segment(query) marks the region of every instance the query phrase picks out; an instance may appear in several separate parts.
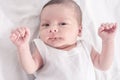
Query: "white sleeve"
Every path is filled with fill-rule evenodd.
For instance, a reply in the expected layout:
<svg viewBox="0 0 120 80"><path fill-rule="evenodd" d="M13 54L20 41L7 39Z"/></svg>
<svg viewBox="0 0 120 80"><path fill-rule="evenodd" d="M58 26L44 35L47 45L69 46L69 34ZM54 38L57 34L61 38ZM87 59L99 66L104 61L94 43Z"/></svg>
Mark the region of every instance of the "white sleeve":
<svg viewBox="0 0 120 80"><path fill-rule="evenodd" d="M35 39L33 40L39 52L42 57L43 61L43 64L45 64L46 60L46 53L48 52L47 49L47 48L43 41L39 39Z"/></svg>
<svg viewBox="0 0 120 80"><path fill-rule="evenodd" d="M92 43L88 42L84 40L83 42L82 40L82 44L84 48L87 52L87 53L91 53L89 55L91 54L92 47Z"/></svg>

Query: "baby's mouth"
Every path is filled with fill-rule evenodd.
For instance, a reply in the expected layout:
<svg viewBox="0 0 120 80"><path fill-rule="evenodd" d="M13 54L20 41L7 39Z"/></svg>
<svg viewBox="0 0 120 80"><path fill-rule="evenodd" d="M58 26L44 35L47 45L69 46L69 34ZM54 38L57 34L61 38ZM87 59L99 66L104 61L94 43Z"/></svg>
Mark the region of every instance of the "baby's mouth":
<svg viewBox="0 0 120 80"><path fill-rule="evenodd" d="M48 39L52 41L60 40L63 38L59 37L52 37Z"/></svg>

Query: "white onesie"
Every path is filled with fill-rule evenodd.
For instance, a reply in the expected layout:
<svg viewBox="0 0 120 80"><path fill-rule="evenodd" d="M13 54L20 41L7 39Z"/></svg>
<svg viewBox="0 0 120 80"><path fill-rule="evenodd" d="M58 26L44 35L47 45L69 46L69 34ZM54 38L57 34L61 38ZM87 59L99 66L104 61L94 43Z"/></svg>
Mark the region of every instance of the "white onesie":
<svg viewBox="0 0 120 80"><path fill-rule="evenodd" d="M96 80L95 78L95 74L93 64L91 60L90 54L91 50L91 45L88 44L83 41L79 40L76 47L69 51L65 51L53 48L45 44L39 39L35 39L34 41L36 46L37 47L39 51L41 56L42 56L43 62L44 64L42 68L35 73L35 75L36 79L34 80Z"/></svg>

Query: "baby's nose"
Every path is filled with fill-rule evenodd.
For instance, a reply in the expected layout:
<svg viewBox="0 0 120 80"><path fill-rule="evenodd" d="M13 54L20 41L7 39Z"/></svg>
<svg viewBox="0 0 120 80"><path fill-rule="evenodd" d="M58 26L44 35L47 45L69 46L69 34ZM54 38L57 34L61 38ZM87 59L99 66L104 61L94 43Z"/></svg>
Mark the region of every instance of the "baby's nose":
<svg viewBox="0 0 120 80"><path fill-rule="evenodd" d="M58 28L56 27L51 27L49 31L51 34L53 32L54 33L58 32Z"/></svg>

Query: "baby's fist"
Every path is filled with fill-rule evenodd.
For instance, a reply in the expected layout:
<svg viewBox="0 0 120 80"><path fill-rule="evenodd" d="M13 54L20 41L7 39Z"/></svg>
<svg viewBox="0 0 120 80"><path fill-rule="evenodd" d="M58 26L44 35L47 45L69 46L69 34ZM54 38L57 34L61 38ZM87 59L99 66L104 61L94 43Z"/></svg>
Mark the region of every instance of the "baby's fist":
<svg viewBox="0 0 120 80"><path fill-rule="evenodd" d="M13 43L17 46L20 47L18 46L24 45L24 44L29 42L30 36L30 30L26 27L22 27L18 28L12 31L10 38Z"/></svg>
<svg viewBox="0 0 120 80"><path fill-rule="evenodd" d="M99 36L104 40L107 40L114 39L117 27L117 24L115 23L107 23L105 24L101 24L101 25L98 31Z"/></svg>

